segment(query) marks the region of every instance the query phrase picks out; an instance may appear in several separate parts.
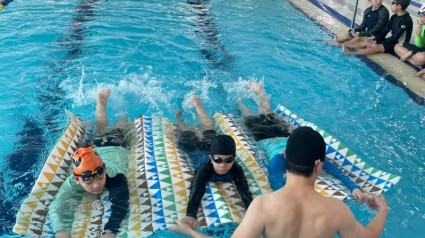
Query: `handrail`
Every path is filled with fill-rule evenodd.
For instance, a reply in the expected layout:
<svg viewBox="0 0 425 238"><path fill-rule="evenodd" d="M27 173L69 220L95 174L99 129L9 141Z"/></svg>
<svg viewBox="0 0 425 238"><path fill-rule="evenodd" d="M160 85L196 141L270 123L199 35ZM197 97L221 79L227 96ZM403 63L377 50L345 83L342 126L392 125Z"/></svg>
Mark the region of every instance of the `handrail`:
<svg viewBox="0 0 425 238"><path fill-rule="evenodd" d="M356 0L355 8L354 11L353 18L351 24L351 28L354 28L356 15L357 11L358 5L359 0Z"/></svg>

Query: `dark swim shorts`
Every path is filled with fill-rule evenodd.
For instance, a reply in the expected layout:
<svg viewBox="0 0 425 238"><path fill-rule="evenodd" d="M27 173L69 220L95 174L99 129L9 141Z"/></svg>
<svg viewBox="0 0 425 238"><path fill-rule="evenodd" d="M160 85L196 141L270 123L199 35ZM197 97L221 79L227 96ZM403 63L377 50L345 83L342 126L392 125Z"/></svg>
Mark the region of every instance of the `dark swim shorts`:
<svg viewBox="0 0 425 238"><path fill-rule="evenodd" d="M244 117L244 121L246 128L250 131L256 141L270 138L281 137L287 137L290 135L289 124L284 121L280 118L274 113L270 113L266 114L262 114Z"/></svg>
<svg viewBox="0 0 425 238"><path fill-rule="evenodd" d="M395 46L398 42L394 43L382 43L385 50L384 52L386 53L393 54L395 53L394 48Z"/></svg>
<svg viewBox="0 0 425 238"><path fill-rule="evenodd" d="M102 135L97 135L91 140L89 144L96 147L113 146L117 146L126 147L126 145L125 132L121 129L114 129Z"/></svg>
<svg viewBox="0 0 425 238"><path fill-rule="evenodd" d="M216 136L216 132L213 130L207 130L203 131L203 138L201 139L197 136L195 132L190 130L186 130L178 133L178 143L186 152L190 152L196 150L208 150L209 152L210 148L211 140Z"/></svg>

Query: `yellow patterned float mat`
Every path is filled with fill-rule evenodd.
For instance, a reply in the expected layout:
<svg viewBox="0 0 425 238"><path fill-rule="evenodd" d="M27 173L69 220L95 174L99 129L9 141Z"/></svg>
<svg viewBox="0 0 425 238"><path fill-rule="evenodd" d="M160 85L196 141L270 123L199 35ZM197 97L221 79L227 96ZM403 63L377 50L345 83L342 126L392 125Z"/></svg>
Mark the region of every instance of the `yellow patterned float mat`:
<svg viewBox="0 0 425 238"><path fill-rule="evenodd" d="M175 126L168 118L139 116L134 122L134 135L131 140L131 149L127 174L130 197L129 213L121 224L122 230L117 237L147 237L174 224L174 220L185 217L190 185L193 175L187 156L176 144L175 132ZM20 235L45 237L53 235L48 215L48 208L62 184L71 173L71 156L85 136L88 124L67 111L69 122L47 159L43 168L31 192L22 205L17 215L16 223L13 230ZM208 183L206 193L203 198L198 213L198 219L202 226L213 226L228 222L240 223L246 211L242 201L233 183ZM84 193L73 213L66 217L67 226L72 228L71 233L73 237L99 237L111 214L111 204L109 200L109 194L107 190L99 196ZM238 147L238 161L243 167L250 184L251 190L255 196L270 191L266 176L250 154L245 151L242 147Z"/></svg>

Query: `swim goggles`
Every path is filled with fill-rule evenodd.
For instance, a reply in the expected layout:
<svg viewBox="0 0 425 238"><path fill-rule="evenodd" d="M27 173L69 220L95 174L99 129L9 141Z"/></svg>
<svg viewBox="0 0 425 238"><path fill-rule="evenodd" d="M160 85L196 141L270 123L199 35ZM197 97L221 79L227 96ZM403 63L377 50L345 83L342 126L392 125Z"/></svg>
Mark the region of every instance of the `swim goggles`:
<svg viewBox="0 0 425 238"><path fill-rule="evenodd" d="M93 171L86 171L82 173L79 175L75 174L75 176L80 176L83 180L84 181L88 181L94 179L96 177L103 175L103 174L105 171L105 167L103 166L99 166Z"/></svg>
<svg viewBox="0 0 425 238"><path fill-rule="evenodd" d="M425 16L425 11L418 11L418 15L421 16Z"/></svg>
<svg viewBox="0 0 425 238"><path fill-rule="evenodd" d="M220 158L216 156L212 155L212 159L214 162L219 164L224 162L225 163L232 163L234 161L236 156L232 156L225 159Z"/></svg>
<svg viewBox="0 0 425 238"><path fill-rule="evenodd" d="M392 3L390 4L395 5L399 5L396 1L392 1Z"/></svg>

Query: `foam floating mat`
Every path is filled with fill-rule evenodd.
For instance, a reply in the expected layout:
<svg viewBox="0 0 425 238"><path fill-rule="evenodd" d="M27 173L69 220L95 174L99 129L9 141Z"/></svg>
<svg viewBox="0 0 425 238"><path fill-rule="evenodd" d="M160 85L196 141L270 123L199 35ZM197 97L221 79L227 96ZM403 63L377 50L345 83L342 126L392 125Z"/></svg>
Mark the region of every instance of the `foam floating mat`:
<svg viewBox="0 0 425 238"><path fill-rule="evenodd" d="M275 111L283 119L296 127L303 126L307 126L311 127L320 133L324 138L327 145L326 157L361 188L366 192L371 192L380 194L399 182L400 177L377 169L365 163L351 150L337 139L317 126L310 122L304 120L298 117L280 104ZM257 146L255 141L248 131L241 125L240 120L229 114L216 113L214 117L219 128L227 134L231 135L237 143L238 151L245 151L253 156L261 169L267 174L268 160L264 152ZM341 200L352 199L349 189L339 180L324 171L322 171L317 180L315 186L316 191L325 196L331 196Z"/></svg>
<svg viewBox="0 0 425 238"><path fill-rule="evenodd" d="M190 185L193 174L187 155L177 147L174 132L176 127L168 118L140 116L134 122L134 134L132 138L127 175L130 197L130 205L128 214L121 225L122 231L116 236L121 237L147 237L174 224L174 220L185 217ZM67 110L69 121L61 136L48 157L42 170L31 192L22 205L17 215L16 223L13 230L20 235L46 237L54 235L48 215L48 208L62 184L71 172L71 157L78 145L84 138L88 129L88 123L81 120ZM224 223L232 222L239 223L242 219L246 210L240 197L233 183L213 183L209 182L198 212L198 220L201 226L209 227ZM100 237L111 213L111 205L109 201L109 194L106 189L102 194L97 196L85 193L80 197L73 213L67 216L65 222L73 237ZM237 161L243 168L249 182L251 191L255 197L271 190L268 184L267 177L251 155L244 150L238 150Z"/></svg>
<svg viewBox="0 0 425 238"><path fill-rule="evenodd" d="M174 224L174 220L185 217L190 185L193 174L188 156L176 145L175 126L168 118L140 116L133 121L134 132L132 137L127 175L130 197L129 213L121 224L122 230L117 237L147 237ZM43 237L54 236L48 214L49 205L53 200L59 189L71 172L71 157L78 145L86 136L89 126L87 122L81 120L70 112L66 110L69 120L62 134L49 155L32 190L21 206L13 230L20 235ZM281 105L274 111L284 119L295 126L309 126L316 130L324 137L327 144L327 157L365 191L380 194L399 182L400 177L377 169L365 163L353 152L341 142L315 125L300 118ZM233 115L217 113L214 116L217 132L231 135L235 140L237 147L237 161L243 168L254 197L271 191L267 177L268 160L252 138ZM233 183L213 183L209 182L198 212L198 220L201 226L211 227L228 222L240 223L246 211L242 201ZM65 222L73 237L99 237L111 214L111 206L107 190L100 195L96 196L86 193L82 194L73 213L67 216ZM315 189L325 196L332 196L342 200L350 198L349 190L338 180L323 172L316 182Z"/></svg>
<svg viewBox="0 0 425 238"><path fill-rule="evenodd" d="M214 117L217 123L223 129L225 133L231 135L240 146L244 148L244 150L251 154L254 159L258 161L259 167L263 170L265 174L268 174L267 168L268 166L268 160L266 156L265 157L265 152L260 149L253 138L250 134L233 115L217 113ZM334 178L330 175L326 173L321 173L315 185L315 189L323 195L326 196L332 196L342 200L351 199L349 189L344 186L342 182ZM238 150L243 150L238 147Z"/></svg>
<svg viewBox="0 0 425 238"><path fill-rule="evenodd" d="M400 176L395 175L378 169L366 163L344 144L332 135L310 122L303 120L282 105L279 105L275 111L280 116L285 120L297 127L302 126L308 126L319 132L324 139L327 145L326 157L330 160L356 183L365 192L372 192L376 194L381 194L389 189L400 181Z"/></svg>

